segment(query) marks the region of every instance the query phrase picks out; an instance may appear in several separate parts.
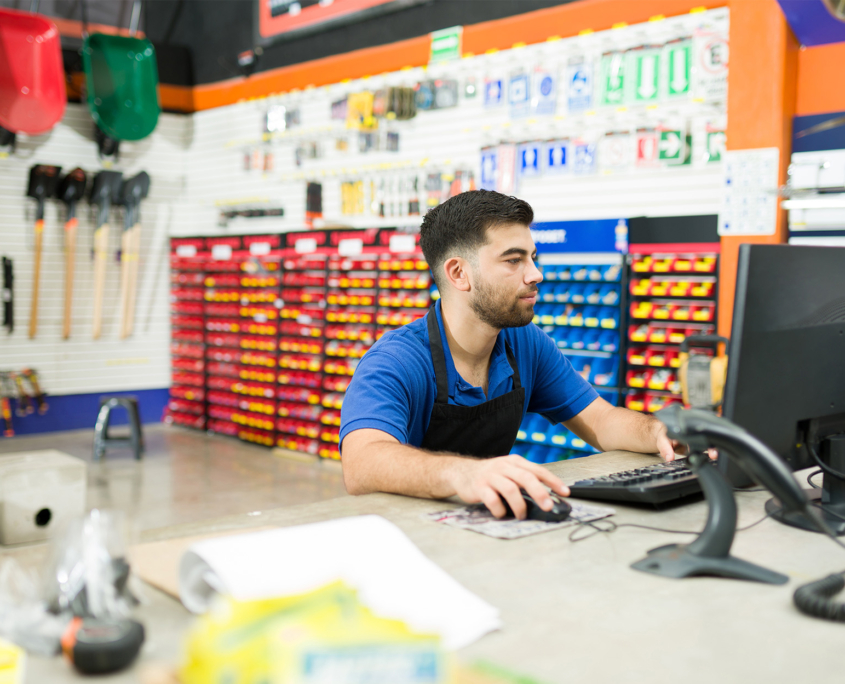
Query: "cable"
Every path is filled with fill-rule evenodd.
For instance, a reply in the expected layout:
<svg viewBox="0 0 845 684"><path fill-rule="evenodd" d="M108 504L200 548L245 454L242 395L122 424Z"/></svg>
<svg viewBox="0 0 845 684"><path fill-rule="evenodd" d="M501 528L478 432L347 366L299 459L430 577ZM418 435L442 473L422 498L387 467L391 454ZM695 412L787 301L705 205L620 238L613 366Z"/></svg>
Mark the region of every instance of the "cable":
<svg viewBox="0 0 845 684"><path fill-rule="evenodd" d="M599 533L603 533L610 534L623 527L629 527L674 534L679 534L698 535L702 531L680 530L630 523L620 523L618 524L611 520L601 520L599 521L578 521L578 525L570 534L568 539L572 542L579 542L590 538ZM759 524L772 515L768 513L760 519L744 527L737 528L735 532L741 532L749 529ZM591 533L581 536L576 537L576 533L583 527L590 527L594 529ZM601 522L609 526L605 529L600 527L596 522Z"/></svg>
<svg viewBox="0 0 845 684"><path fill-rule="evenodd" d="M825 578L800 586L793 595L793 600L797 608L802 612L811 616L834 621L845 622L845 603L832 599L845 588L845 572L830 575Z"/></svg>
<svg viewBox="0 0 845 684"><path fill-rule="evenodd" d="M814 471L807 476L807 482L812 488L819 489L820 487L811 480L819 474L825 472L819 468L818 470Z"/></svg>
<svg viewBox="0 0 845 684"><path fill-rule="evenodd" d="M808 442L807 447L810 454L817 464L824 472L833 476L840 480L845 481L845 474L841 473L830 466L824 463L817 453L814 446Z"/></svg>

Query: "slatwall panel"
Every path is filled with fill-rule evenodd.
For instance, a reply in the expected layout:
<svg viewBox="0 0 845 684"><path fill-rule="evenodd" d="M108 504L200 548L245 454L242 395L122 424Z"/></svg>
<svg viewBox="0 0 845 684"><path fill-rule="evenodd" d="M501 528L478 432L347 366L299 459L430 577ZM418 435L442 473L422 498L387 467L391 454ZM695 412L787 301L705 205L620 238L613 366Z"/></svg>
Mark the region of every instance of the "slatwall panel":
<svg viewBox="0 0 845 684"><path fill-rule="evenodd" d="M37 163L61 165L63 174L79 165L91 176L102 168L93 139L93 123L85 107L69 103L64 119L47 135L18 140L17 153L0 161L0 253L15 260L15 329L12 336L0 329L0 368L35 367L47 393L65 394L166 387L170 384L168 299L169 293L168 236L180 221L180 203L184 202L186 162L190 138L190 118L176 115L161 115L156 131L145 140L121 145L121 157L113 168L130 177L145 169L152 178L149 196L141 205L142 238L135 329L132 338L118 340L120 269L116 260L123 225L122 210L112 209L109 248L112 258L108 265L101 339L92 341L93 264L92 259L94 216L87 202L80 203L71 338L62 340L64 278L63 229L66 206L53 199L46 204L37 339L28 340L33 258L35 200L25 197L29 167Z"/></svg>
<svg viewBox="0 0 845 684"><path fill-rule="evenodd" d="M323 183L324 225L378 227L420 222L417 217L342 216L340 182L353 179L376 180L417 175L424 208L424 183L427 172L453 173L457 169L472 170L477 185L480 177L480 150L484 146L587 135L597 140L604 131L633 131L642 126L681 120L700 134L704 121L726 124L724 103L687 102L626 109L602 109L586 114L568 114L560 94L556 115L512 119L507 106L485 110L481 93L472 99L463 96L463 85L473 77L480 92L486 75L504 76L541 65L562 76L569 58L578 54L598 55L608 47L626 48L688 34L696 27L709 22L727 31L727 10L716 10L658 22L463 59L455 63L407 70L255 100L196 114L193 118L192 144L188 162L188 195L191 201L190 215L176 227L176 235L271 232L303 228L307 181ZM531 203L539 221L718 213L720 197L721 164L701 162L698 153L689 167L616 170L601 169L592 175L543 176L523 179L514 192ZM347 131L344 122L330 119L330 104L351 93L391 86L413 86L423 79L456 78L461 95L458 108L419 112L412 121L381 121L380 126L400 133L400 151L357 152L355 134ZM274 103L299 110L301 124L268 141L262 139L264 115ZM222 204L259 207L284 206L285 218L234 219L226 229L217 225ZM257 149L273 152L274 169L266 172L244 170L244 154ZM323 157L295 164L295 147L304 141L319 143ZM348 138L350 152L336 151L335 141ZM693 140L699 153L702 135Z"/></svg>

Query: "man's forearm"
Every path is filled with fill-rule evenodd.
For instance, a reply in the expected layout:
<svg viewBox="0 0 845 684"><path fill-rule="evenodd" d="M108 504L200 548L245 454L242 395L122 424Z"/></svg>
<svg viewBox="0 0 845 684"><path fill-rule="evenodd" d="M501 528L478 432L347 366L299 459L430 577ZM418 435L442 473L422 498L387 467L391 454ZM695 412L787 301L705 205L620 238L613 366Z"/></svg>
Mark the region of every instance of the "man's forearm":
<svg viewBox="0 0 845 684"><path fill-rule="evenodd" d="M350 494L363 494L375 492L387 492L417 497L438 499L451 497L456 494L451 477L454 471L468 460L464 457L454 454L429 452L395 442L382 441L369 444L365 452L358 450L345 451L342 458L345 484Z"/></svg>
<svg viewBox="0 0 845 684"><path fill-rule="evenodd" d="M605 414L598 435L599 448L603 451L623 450L644 453L657 453L657 433L660 423L657 419L647 415L621 407L615 407Z"/></svg>

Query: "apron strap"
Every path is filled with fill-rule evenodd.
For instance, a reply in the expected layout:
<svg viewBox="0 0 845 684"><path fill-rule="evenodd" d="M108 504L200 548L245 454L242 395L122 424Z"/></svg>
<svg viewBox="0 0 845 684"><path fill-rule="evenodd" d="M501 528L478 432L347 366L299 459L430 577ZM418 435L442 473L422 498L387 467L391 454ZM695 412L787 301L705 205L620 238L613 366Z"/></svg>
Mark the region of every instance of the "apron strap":
<svg viewBox="0 0 845 684"><path fill-rule="evenodd" d="M444 350L434 307L432 307L426 317L432 358L435 374L437 390L436 403L448 404L448 376ZM522 387L517 363L509 343L505 340L505 351L510 366L513 372L513 389L516 390Z"/></svg>
<svg viewBox="0 0 845 684"><path fill-rule="evenodd" d="M444 350L434 307L432 307L427 314L427 325L432 358L435 374L437 392L435 403L448 404L448 376Z"/></svg>

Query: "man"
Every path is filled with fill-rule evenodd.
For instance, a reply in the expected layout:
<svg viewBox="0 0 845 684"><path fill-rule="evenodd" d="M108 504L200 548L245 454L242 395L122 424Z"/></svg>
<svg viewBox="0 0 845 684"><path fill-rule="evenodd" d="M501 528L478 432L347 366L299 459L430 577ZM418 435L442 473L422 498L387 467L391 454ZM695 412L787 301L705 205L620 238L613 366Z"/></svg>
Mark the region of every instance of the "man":
<svg viewBox="0 0 845 684"><path fill-rule="evenodd" d="M546 469L510 452L525 413L530 410L566 427L597 449L656 453L671 461L676 453L662 423L652 417L612 405L600 398L594 388L577 374L552 340L532 323L541 274L536 265L536 251L529 229L534 214L527 202L490 191L477 190L460 194L426 213L421 228L421 247L442 297L425 318L385 334L362 359L348 388L342 409L340 440L345 485L352 495L381 491L427 498L459 497L467 503L483 502L497 518L505 515L504 498L517 517L524 518L527 510L519 489L524 489L547 511L553 504L546 487L563 496L570 494L566 485Z"/></svg>

